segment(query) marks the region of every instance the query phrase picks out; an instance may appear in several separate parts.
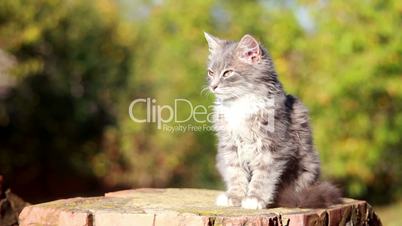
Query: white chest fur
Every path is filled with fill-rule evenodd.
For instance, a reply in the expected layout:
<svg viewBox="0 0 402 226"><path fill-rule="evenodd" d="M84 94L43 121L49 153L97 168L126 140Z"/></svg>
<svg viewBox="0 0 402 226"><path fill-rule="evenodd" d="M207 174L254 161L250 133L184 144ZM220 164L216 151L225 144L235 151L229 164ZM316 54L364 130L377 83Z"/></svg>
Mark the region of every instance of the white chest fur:
<svg viewBox="0 0 402 226"><path fill-rule="evenodd" d="M255 119L260 115L262 115L263 111L267 108L267 102L264 98L258 97L254 95L247 95L233 101L227 102L217 102L215 106L215 114L217 114L219 118L223 120L225 128L223 129L242 137L246 139L249 134L250 130Z"/></svg>
<svg viewBox="0 0 402 226"><path fill-rule="evenodd" d="M221 105L217 105L216 110L217 112L225 122L226 130L230 130L231 132L240 133L247 127L246 124L249 120L255 113L253 108L253 104L245 98L242 98L235 101L227 103L222 103Z"/></svg>
<svg viewBox="0 0 402 226"><path fill-rule="evenodd" d="M218 102L215 106L215 114L217 114L222 123L220 123L221 127L220 129L225 131L230 137L232 142L237 146L239 158L244 161L248 161L258 153L262 146L262 139L259 121L258 119L271 104L265 99L252 95L248 95L231 102L223 103Z"/></svg>

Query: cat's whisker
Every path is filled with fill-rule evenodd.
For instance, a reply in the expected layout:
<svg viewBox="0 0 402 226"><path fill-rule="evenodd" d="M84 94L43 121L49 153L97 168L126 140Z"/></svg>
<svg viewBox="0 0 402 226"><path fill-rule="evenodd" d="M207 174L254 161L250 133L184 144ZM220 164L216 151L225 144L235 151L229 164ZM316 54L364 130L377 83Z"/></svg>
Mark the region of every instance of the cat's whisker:
<svg viewBox="0 0 402 226"><path fill-rule="evenodd" d="M209 92L209 87L207 86L203 88L202 88L200 92L200 95L203 95L208 96L212 94L213 93Z"/></svg>
<svg viewBox="0 0 402 226"><path fill-rule="evenodd" d="M203 94L206 90L207 87L205 87L201 89L200 94L200 95L204 95Z"/></svg>

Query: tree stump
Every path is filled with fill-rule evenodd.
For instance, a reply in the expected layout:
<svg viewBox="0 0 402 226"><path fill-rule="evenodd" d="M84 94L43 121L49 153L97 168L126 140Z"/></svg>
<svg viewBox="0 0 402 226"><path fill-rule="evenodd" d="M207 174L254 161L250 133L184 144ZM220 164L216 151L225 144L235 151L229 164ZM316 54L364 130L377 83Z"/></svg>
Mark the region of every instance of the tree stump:
<svg viewBox="0 0 402 226"><path fill-rule="evenodd" d="M178 189L174 188L164 189L154 189L146 188L142 189L128 190L108 193L103 197L75 198L54 201L25 207L19 217L20 226L37 225L51 226L56 225L64 226L68 225L75 226L158 226L166 225L171 226L187 225L196 226L228 225L283 226L338 225L381 225L380 221L370 205L364 201L349 199L344 199L344 204L336 205L326 209L297 209L275 208L260 210L249 210L236 207L217 207L214 203L216 197L221 191L197 189Z"/></svg>

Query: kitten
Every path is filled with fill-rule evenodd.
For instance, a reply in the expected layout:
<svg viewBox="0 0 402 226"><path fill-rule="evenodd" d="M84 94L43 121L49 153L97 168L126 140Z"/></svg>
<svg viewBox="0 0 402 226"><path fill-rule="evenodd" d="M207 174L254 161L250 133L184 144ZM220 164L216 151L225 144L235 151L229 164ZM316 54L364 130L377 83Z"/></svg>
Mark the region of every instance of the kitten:
<svg viewBox="0 0 402 226"><path fill-rule="evenodd" d="M250 209L260 209L272 206L317 208L340 203L340 192L336 187L327 182L319 182L320 170L319 156L314 149L307 108L296 98L286 94L278 80L276 71L268 52L251 35L246 35L238 42L222 40L205 33L210 53L208 59L208 83L210 91L215 94L216 98L214 109L214 125L218 138L217 167L225 182L228 191L217 198L217 206L239 206Z"/></svg>

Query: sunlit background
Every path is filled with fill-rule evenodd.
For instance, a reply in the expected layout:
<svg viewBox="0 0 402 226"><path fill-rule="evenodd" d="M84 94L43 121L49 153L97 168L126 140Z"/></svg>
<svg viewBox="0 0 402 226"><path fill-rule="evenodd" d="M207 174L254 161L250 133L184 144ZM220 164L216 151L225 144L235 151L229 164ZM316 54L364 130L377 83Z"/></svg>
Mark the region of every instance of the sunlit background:
<svg viewBox="0 0 402 226"><path fill-rule="evenodd" d="M221 38L238 40L246 33L252 34L266 46L272 55L281 80L287 91L300 97L310 110L316 145L321 157L323 177L334 181L344 189L345 196L367 200L376 207L386 225L395 225L402 209L402 1L360 0L249 1L171 0L118 1L40 0L35 1L1 0L0 5L0 171L16 194L33 203L80 195L99 195L106 191L140 187L190 187L222 189L223 185L215 169L216 139L212 131L168 132L157 128L156 123L135 123L130 119L128 111L130 102L138 98L154 97L159 105L172 105L177 98L185 98L196 104L207 106L213 103L214 97L200 90L205 87L206 63L208 48L202 32L206 31ZM178 108L180 114L188 114L189 108ZM139 109L136 114L145 115L145 109ZM189 121L185 125L197 122Z"/></svg>

